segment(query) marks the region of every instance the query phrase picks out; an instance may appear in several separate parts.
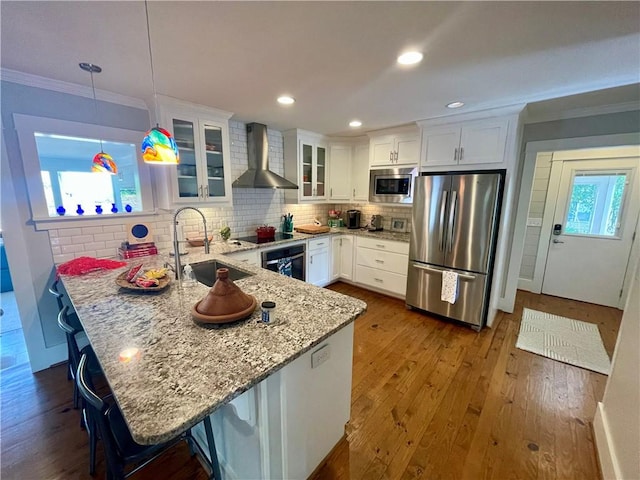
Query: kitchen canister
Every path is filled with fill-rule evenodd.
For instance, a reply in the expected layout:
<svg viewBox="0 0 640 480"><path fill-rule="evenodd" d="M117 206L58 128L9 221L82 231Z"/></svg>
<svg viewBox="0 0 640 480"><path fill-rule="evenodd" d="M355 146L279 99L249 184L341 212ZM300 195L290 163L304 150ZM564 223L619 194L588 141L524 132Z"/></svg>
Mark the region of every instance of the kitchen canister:
<svg viewBox="0 0 640 480"><path fill-rule="evenodd" d="M261 308L262 314L261 321L266 324L274 324L276 320L275 308L276 306L275 302L271 301L265 301L261 303Z"/></svg>

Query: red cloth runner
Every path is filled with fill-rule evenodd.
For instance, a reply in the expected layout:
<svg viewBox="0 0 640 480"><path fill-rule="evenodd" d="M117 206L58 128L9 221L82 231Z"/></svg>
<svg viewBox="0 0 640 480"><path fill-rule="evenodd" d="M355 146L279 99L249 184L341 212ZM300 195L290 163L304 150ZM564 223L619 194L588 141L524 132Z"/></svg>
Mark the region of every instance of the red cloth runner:
<svg viewBox="0 0 640 480"><path fill-rule="evenodd" d="M62 264L57 267L57 274L76 275L82 275L94 271L104 269L116 269L127 265L126 262L104 259L99 259L91 257L79 257Z"/></svg>

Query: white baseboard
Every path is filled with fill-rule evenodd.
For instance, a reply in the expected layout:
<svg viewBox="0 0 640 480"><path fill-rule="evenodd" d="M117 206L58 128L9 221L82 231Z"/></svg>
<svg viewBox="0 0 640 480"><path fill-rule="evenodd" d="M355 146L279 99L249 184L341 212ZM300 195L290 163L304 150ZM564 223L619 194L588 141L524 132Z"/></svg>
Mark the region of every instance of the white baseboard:
<svg viewBox="0 0 640 480"><path fill-rule="evenodd" d="M518 280L518 284L517 288L521 290L523 290L535 293L539 293L541 292L536 292L533 286L533 280L519 278Z"/></svg>
<svg viewBox="0 0 640 480"><path fill-rule="evenodd" d="M606 415L604 411L602 402L599 401L593 423L593 427L597 452L603 480L614 480L622 478L618 474L619 470L613 449L609 433L608 425L606 419Z"/></svg>

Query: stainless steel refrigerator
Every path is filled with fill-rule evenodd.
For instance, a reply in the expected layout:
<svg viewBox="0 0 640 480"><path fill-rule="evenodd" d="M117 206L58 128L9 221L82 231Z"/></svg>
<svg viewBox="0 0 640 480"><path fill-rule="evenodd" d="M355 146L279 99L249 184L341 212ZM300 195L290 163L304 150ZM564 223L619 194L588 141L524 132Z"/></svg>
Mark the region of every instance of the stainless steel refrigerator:
<svg viewBox="0 0 640 480"><path fill-rule="evenodd" d="M406 300L406 305L470 324L475 330L480 330L485 323L488 309L502 196L505 174L505 170L492 170L484 172L458 172L443 174L423 174L415 180ZM446 271L457 273L457 299L452 303L441 299L443 275ZM449 277L456 277L445 273Z"/></svg>

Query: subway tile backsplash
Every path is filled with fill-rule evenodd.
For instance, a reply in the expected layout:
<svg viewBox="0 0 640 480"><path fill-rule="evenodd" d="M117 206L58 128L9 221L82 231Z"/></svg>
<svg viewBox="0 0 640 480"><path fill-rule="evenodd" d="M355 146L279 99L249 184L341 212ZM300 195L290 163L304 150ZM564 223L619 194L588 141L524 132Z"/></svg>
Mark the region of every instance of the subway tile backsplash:
<svg viewBox="0 0 640 480"><path fill-rule="evenodd" d="M219 231L223 226L230 226L233 238L252 235L259 225L271 225L281 230L282 214L293 213L294 226L313 223L316 219L326 226L328 219L328 211L334 209L344 211L351 209L362 210L361 226L365 228L373 214L383 215L383 228L389 231L392 218L406 219L407 232L410 230L411 207L385 206L365 203L349 204L285 204L284 191L269 189L233 189L233 206L206 206L198 207L205 215L208 231L216 240L220 240ZM120 244L128 238L124 227L132 221L123 221L122 225L100 225L97 218L95 226L52 229L48 231L55 264L59 264L80 256L90 256L102 258L114 257ZM230 121L230 151L232 181L240 176L247 168L248 162L245 123ZM148 224L152 231L154 241L160 250L169 251L172 247L173 235L172 212L166 212L147 217L135 217L135 222ZM268 130L270 170L283 176L284 164L283 137L280 131ZM201 238L203 231L201 217L195 212L187 210L180 214L178 231L182 240L189 238Z"/></svg>

